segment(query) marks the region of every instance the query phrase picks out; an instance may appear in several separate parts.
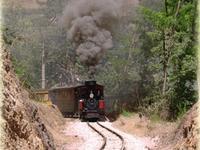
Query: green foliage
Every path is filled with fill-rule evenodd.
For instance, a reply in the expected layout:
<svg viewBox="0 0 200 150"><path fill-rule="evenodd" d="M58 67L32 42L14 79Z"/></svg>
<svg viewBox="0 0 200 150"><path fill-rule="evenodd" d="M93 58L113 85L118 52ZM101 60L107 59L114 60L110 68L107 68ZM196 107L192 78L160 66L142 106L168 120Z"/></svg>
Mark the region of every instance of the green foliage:
<svg viewBox="0 0 200 150"><path fill-rule="evenodd" d="M140 8L145 16L152 24L155 29L147 34L151 37L155 44L150 51L156 55L151 59L155 61L151 66L160 73L164 67L167 66L167 84L166 93L165 93L168 98L168 102L170 106L172 114L170 115L174 118L181 115L187 111L197 100L196 91L196 73L197 65L195 53L196 55L194 32L195 12L196 2L195 0L191 1L184 1L178 5L179 1L168 0L166 5L164 7L165 9L159 11L155 11L147 8ZM163 80L162 78L157 82L156 87L161 86L159 85ZM159 94L162 95L162 93Z"/></svg>
<svg viewBox="0 0 200 150"><path fill-rule="evenodd" d="M24 65L20 63L15 59L12 60L14 66L16 75L20 78L24 77L26 73L26 69Z"/></svg>
<svg viewBox="0 0 200 150"><path fill-rule="evenodd" d="M177 113L178 111L177 117L179 118L183 117L183 115L187 112L188 108L187 109L188 106L187 101L183 103L177 103L176 108L177 106Z"/></svg>
<svg viewBox="0 0 200 150"><path fill-rule="evenodd" d="M13 57L12 61L14 68L14 70L17 76L21 82L22 86L28 88L32 87L31 86L31 79L28 75L27 77L27 69L25 65L19 62L15 59Z"/></svg>
<svg viewBox="0 0 200 150"><path fill-rule="evenodd" d="M120 99L120 101L128 100L132 100L134 104L135 99L133 99L133 95L132 94L134 89L134 85L136 85L141 79L140 75L139 74L139 66L137 66L137 61L139 61L139 57L136 56L142 55L138 51L138 49L132 47L135 46L136 48L136 45L132 45L131 43L135 35L134 34L130 37L129 33L126 34L122 35L118 38L121 40L117 43L121 46L120 47L116 47L111 50L107 53L107 61L105 65L98 72L97 77L96 75L97 80L101 82L106 88L106 93L110 95L114 95L114 97L116 97Z"/></svg>
<svg viewBox="0 0 200 150"><path fill-rule="evenodd" d="M123 109L121 114L126 117L130 117L133 116L133 112L130 112L124 109Z"/></svg>
<svg viewBox="0 0 200 150"><path fill-rule="evenodd" d="M72 50L68 41L66 43L66 33L56 25L51 20L57 13L61 13L62 9L65 5L62 5L63 2L67 2L64 0L55 1L48 1L47 7L38 7L38 9L29 9L21 7L11 4L3 8L5 21L4 24L5 27L9 27L8 31L4 32L5 37L9 37L7 39L12 55L15 66L16 71L22 76L23 80L28 80L32 88L36 89L41 87L41 76L42 66L41 68L42 60L42 50L45 50L46 74L46 87L48 88L53 86L61 82L71 82L71 73L70 67L74 65L72 61L72 54L70 54ZM22 39L19 41L18 39Z"/></svg>
<svg viewBox="0 0 200 150"><path fill-rule="evenodd" d="M150 116L150 120L154 122L159 122L163 119L160 118L159 114L153 114Z"/></svg>
<svg viewBox="0 0 200 150"><path fill-rule="evenodd" d="M141 7L141 12L145 15L147 19L149 19L158 30L162 30L167 28L171 26L175 23L175 21L173 17L174 16L167 16L165 12L161 11L158 12L147 8Z"/></svg>

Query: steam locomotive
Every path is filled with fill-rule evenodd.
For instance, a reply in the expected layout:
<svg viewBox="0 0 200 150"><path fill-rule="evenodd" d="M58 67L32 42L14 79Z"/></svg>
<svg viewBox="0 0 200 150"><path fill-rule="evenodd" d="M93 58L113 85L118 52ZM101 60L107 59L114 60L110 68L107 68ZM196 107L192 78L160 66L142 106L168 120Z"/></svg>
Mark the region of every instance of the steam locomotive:
<svg viewBox="0 0 200 150"><path fill-rule="evenodd" d="M86 81L84 86L78 88L78 93L80 94L78 100L79 98L79 106L80 118L83 119L90 119L94 118L98 119L104 116L105 110L105 104L103 90L103 86L96 84L96 81Z"/></svg>
<svg viewBox="0 0 200 150"><path fill-rule="evenodd" d="M56 105L63 115L63 116L68 117L81 117L79 118L83 120L92 119L100 119L104 118L105 112L104 90L103 86L96 83L96 81L85 81L85 83L81 85L69 87L65 87L55 88L48 91L49 97L53 104Z"/></svg>

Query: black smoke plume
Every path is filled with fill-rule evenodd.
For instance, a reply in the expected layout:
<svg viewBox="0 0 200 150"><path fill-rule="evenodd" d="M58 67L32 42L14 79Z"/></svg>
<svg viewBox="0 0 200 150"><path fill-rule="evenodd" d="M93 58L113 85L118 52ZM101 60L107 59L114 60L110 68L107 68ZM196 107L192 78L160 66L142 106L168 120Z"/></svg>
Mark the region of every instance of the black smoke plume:
<svg viewBox="0 0 200 150"><path fill-rule="evenodd" d="M68 39L72 41L75 45L76 52L81 62L88 66L90 75L95 73L95 66L99 63L103 56L106 50L107 50L113 47L112 36L110 30L112 26L116 21L119 17L120 3L114 0L77 0L69 2L65 9L63 13L62 19L62 23L65 27L67 29L67 33Z"/></svg>

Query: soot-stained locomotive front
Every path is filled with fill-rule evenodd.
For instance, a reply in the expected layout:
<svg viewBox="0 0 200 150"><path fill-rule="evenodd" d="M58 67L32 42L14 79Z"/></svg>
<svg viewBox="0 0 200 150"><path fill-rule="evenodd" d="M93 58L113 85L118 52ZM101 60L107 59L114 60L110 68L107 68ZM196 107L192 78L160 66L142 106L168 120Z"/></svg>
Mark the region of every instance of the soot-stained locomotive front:
<svg viewBox="0 0 200 150"><path fill-rule="evenodd" d="M96 81L86 81L84 86L81 86L77 88L77 93L78 97L79 107L80 118L83 119L99 119L103 117L105 113L105 105L103 89L104 89L102 85L97 84Z"/></svg>

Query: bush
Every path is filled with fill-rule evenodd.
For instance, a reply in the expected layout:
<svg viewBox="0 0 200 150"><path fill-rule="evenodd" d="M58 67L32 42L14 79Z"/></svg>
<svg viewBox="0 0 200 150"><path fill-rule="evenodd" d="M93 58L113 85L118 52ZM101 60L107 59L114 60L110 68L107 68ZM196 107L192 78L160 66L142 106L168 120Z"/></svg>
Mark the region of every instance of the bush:
<svg viewBox="0 0 200 150"><path fill-rule="evenodd" d="M123 109L121 114L126 117L131 117L133 114L133 112L130 112L124 109Z"/></svg>

